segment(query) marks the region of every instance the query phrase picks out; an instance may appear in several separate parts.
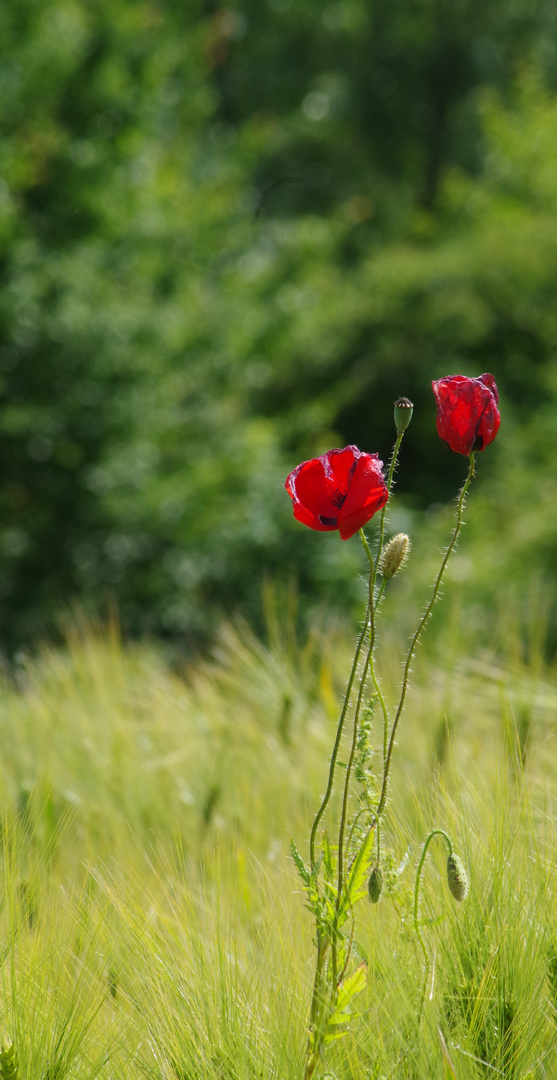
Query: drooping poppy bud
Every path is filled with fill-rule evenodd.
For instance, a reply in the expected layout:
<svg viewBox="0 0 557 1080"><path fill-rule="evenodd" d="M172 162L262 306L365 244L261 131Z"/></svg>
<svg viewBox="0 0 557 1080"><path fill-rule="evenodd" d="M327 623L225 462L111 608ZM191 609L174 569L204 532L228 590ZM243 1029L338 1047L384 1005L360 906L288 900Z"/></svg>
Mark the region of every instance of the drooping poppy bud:
<svg viewBox="0 0 557 1080"><path fill-rule="evenodd" d="M460 375L445 377L432 382L433 391L437 405L437 430L440 437L453 452L468 456L475 451L481 451L495 439L500 423L500 414L498 408L498 393L495 381L491 374L485 373L478 378L470 378Z"/></svg>
<svg viewBox="0 0 557 1080"><path fill-rule="evenodd" d="M388 493L378 455L361 452L355 445L341 449L334 449L321 456L302 463L290 473L284 485L293 501L294 518L311 528L320 531L339 531L341 539L346 540L356 533L379 510L387 503Z"/></svg>
<svg viewBox="0 0 557 1080"><path fill-rule="evenodd" d="M379 570L382 576L386 580L390 580L402 567L406 561L411 546L409 537L403 533L399 533L390 540L382 553L379 565Z"/></svg>
<svg viewBox="0 0 557 1080"><path fill-rule="evenodd" d="M408 427L412 419L414 404L406 397L399 397L394 404L394 421L397 434L402 434Z"/></svg>
<svg viewBox="0 0 557 1080"><path fill-rule="evenodd" d="M453 852L448 856L447 865L447 878L449 888L453 896L458 902L462 902L468 894L469 888L468 878L464 866L460 857Z"/></svg>
<svg viewBox="0 0 557 1080"><path fill-rule="evenodd" d="M371 902L375 904L378 902L381 894L383 882L382 872L380 866L375 866L371 872L368 884L368 892Z"/></svg>

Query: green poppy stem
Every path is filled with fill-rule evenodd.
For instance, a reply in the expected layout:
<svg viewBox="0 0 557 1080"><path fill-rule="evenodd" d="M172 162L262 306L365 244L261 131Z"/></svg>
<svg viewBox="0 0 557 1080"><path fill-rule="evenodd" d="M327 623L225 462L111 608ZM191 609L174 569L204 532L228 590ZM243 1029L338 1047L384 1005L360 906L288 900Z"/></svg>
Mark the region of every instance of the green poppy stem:
<svg viewBox="0 0 557 1080"><path fill-rule="evenodd" d="M459 495L457 507L456 523L451 540L443 558L441 566L433 588L432 595L416 631L412 639L405 664L400 698L392 728L385 762L383 782L377 811L380 816L384 809L387 797L389 775L397 727L403 710L409 679L410 667L416 647L423 631L430 617L438 595L444 573L449 559L456 545L463 522L463 512L466 496L472 479L475 474L475 454L471 452L469 460L469 468L467 476Z"/></svg>
<svg viewBox="0 0 557 1080"><path fill-rule="evenodd" d="M331 796L333 788L336 764L346 716L361 652L368 630L370 619L370 605L368 605L363 627L358 642L340 716L334 745L331 757L328 780L326 791L313 824L310 837L310 863L313 869L315 863L315 845L317 830Z"/></svg>
<svg viewBox="0 0 557 1080"><path fill-rule="evenodd" d="M422 871L428 849L433 838L438 835L443 837L447 844L449 849L449 856L453 854L453 849L451 839L445 831L440 829L435 829L430 832L425 841L417 871L414 892L413 925L424 956L424 976L419 1008L418 1013L418 1027L422 1018L430 966L429 956L419 927L418 913L419 911L419 895Z"/></svg>

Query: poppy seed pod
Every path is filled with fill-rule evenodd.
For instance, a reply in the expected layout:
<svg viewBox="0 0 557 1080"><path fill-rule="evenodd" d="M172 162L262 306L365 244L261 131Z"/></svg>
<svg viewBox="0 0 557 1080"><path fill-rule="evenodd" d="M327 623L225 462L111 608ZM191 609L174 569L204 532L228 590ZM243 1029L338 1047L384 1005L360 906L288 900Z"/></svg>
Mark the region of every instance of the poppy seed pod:
<svg viewBox="0 0 557 1080"><path fill-rule="evenodd" d="M376 904L379 900L382 889L382 872L379 866L376 866L372 869L368 884L368 891L371 902Z"/></svg>
<svg viewBox="0 0 557 1080"><path fill-rule="evenodd" d="M385 548L381 556L379 568L380 572L385 580L390 580L399 571L406 561L410 548L410 539L405 533L399 533L391 539Z"/></svg>
<svg viewBox="0 0 557 1080"><path fill-rule="evenodd" d="M397 434L401 434L406 431L412 419L414 404L406 397L399 397L394 404L394 421Z"/></svg>
<svg viewBox="0 0 557 1080"><path fill-rule="evenodd" d="M458 855L451 853L448 858L447 863L447 875L448 885L451 892L456 901L460 902L464 900L468 894L469 888L468 878L462 861Z"/></svg>

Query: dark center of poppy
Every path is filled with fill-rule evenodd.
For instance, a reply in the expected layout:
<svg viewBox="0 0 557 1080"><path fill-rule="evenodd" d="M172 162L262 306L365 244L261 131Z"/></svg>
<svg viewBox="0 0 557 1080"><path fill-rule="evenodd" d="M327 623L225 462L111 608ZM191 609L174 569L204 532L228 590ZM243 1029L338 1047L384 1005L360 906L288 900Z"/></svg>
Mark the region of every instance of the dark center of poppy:
<svg viewBox="0 0 557 1080"><path fill-rule="evenodd" d="M330 496L330 500L333 504L333 505L339 509L341 508L346 498L346 492L344 492L338 487Z"/></svg>
<svg viewBox="0 0 557 1080"><path fill-rule="evenodd" d="M318 515L318 519L320 523L324 526L332 527L336 528L339 520L335 517L327 517L323 515Z"/></svg>

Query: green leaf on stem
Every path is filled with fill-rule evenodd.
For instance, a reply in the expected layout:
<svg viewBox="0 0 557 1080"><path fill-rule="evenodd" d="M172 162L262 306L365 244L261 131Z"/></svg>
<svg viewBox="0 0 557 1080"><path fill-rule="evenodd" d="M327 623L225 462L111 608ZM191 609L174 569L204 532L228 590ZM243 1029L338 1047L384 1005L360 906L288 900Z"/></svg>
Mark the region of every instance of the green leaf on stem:
<svg viewBox="0 0 557 1080"><path fill-rule="evenodd" d="M367 885L372 857L375 831L372 826L367 833L360 847L352 864L348 877L345 892L339 910L339 917L345 919L350 909L367 894Z"/></svg>
<svg viewBox="0 0 557 1080"><path fill-rule="evenodd" d="M306 865L299 852L292 837L290 840L290 847L291 855L301 878L304 884L309 887L311 883L311 874L309 869Z"/></svg>
<svg viewBox="0 0 557 1080"><path fill-rule="evenodd" d="M330 845L327 831L324 832L323 839L323 863L325 875L329 882L333 880L335 876L335 858L332 849Z"/></svg>
<svg viewBox="0 0 557 1080"><path fill-rule="evenodd" d="M362 963L357 969L344 979L339 988L334 1009L329 1016L327 1022L327 1029L324 1040L325 1044L341 1038L348 1033L348 1027L351 1017L351 1013L348 1007L353 999L362 992L366 985L367 969L366 964Z"/></svg>
<svg viewBox="0 0 557 1080"><path fill-rule="evenodd" d="M338 1012L344 1010L351 1000L360 993L362 992L366 985L367 967L365 963L363 963L343 980L339 988L334 1015Z"/></svg>

